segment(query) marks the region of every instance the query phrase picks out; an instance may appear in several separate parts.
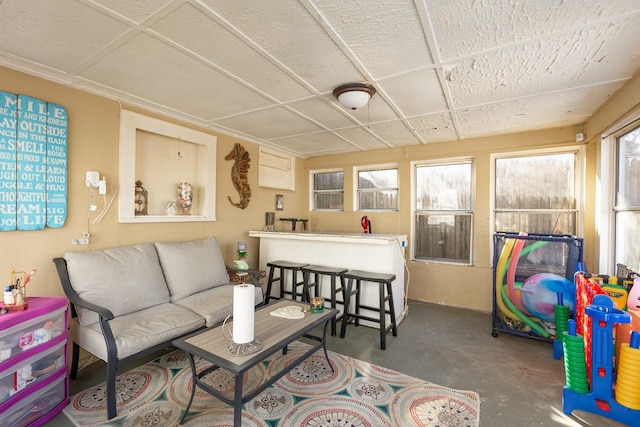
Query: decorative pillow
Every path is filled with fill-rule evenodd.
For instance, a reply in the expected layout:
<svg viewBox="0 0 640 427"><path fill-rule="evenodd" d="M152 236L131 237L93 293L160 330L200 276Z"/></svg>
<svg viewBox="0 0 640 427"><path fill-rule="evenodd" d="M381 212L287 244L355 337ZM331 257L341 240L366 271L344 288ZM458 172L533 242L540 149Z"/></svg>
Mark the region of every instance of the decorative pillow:
<svg viewBox="0 0 640 427"><path fill-rule="evenodd" d="M81 252L68 252L64 254L72 287L84 300L109 309L117 317L163 303L169 302L169 293L158 258L155 248L150 242L133 246L122 247L97 251ZM98 322L98 315L78 306L78 314L80 323L84 326Z"/></svg>
<svg viewBox="0 0 640 427"><path fill-rule="evenodd" d="M155 245L171 296L171 300L175 301L202 291L221 285L231 283L218 242L215 236L206 239L186 242L156 242Z"/></svg>

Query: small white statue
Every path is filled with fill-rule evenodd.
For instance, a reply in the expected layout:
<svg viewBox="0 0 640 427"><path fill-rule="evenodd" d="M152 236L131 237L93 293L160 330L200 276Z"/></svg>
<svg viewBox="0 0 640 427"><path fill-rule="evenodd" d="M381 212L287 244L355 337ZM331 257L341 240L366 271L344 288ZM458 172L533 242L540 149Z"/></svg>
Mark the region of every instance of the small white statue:
<svg viewBox="0 0 640 427"><path fill-rule="evenodd" d="M174 216L176 213L175 207L176 203L176 200L174 199L168 202L166 206L166 214L170 216Z"/></svg>

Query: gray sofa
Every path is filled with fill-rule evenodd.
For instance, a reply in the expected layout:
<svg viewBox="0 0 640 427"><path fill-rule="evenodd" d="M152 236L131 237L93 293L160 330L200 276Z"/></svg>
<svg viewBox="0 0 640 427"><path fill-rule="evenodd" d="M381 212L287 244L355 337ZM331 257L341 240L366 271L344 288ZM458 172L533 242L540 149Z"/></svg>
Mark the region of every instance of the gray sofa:
<svg viewBox="0 0 640 427"><path fill-rule="evenodd" d="M212 237L202 240L179 242L155 242L88 252L69 252L54 260L63 289L71 304L70 337L73 343L71 379L77 375L79 346L107 362L106 398L109 420L116 415L115 382L118 368L129 361L145 356L170 345L173 340L201 328L217 325L233 312L233 286L216 238ZM251 274L255 285L255 306L263 303L263 294L256 274Z"/></svg>

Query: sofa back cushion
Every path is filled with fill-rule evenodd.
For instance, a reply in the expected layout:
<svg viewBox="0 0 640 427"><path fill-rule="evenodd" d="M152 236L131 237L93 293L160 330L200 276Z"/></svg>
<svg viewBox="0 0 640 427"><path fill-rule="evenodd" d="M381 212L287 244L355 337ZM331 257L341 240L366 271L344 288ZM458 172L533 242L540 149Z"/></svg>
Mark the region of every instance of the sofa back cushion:
<svg viewBox="0 0 640 427"><path fill-rule="evenodd" d="M171 296L171 301L176 301L183 298L220 285L228 284L230 280L218 242L215 236L202 240L182 242L156 242L155 244L158 255Z"/></svg>
<svg viewBox="0 0 640 427"><path fill-rule="evenodd" d="M71 284L80 297L87 301L108 309L116 316L124 315L163 303L169 302L169 293L154 245L150 243L136 245L96 251L80 252L68 252L64 254ZM84 326L92 324L98 321L98 316L94 313L78 307L78 315L80 323Z"/></svg>

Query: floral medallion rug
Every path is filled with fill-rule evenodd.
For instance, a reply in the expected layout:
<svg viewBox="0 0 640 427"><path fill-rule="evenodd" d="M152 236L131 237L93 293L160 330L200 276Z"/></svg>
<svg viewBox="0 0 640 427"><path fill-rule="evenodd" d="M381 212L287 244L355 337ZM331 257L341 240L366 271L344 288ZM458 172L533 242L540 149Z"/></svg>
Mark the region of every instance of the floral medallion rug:
<svg viewBox="0 0 640 427"><path fill-rule="evenodd" d="M393 427L414 426L447 427L479 427L479 396L475 392L454 390L418 379L372 364L331 352L329 357L335 369L332 374L322 351L318 351L253 399L245 404L243 410L242 425L249 427L339 427ZM193 385L191 370L187 357L181 350L176 350L153 361L117 376L117 417L106 421L106 402L103 383L72 396L70 404L62 411L77 426L159 427L177 426L190 397ZM233 408L198 388L188 415L183 425L187 427L217 427L233 425ZM243 391L248 392L297 358L308 347L305 343L296 342L290 345L286 355L278 353L245 373ZM207 375L206 382L232 397L234 377L221 369ZM208 366L206 361L197 359L197 369L203 369Z"/></svg>

